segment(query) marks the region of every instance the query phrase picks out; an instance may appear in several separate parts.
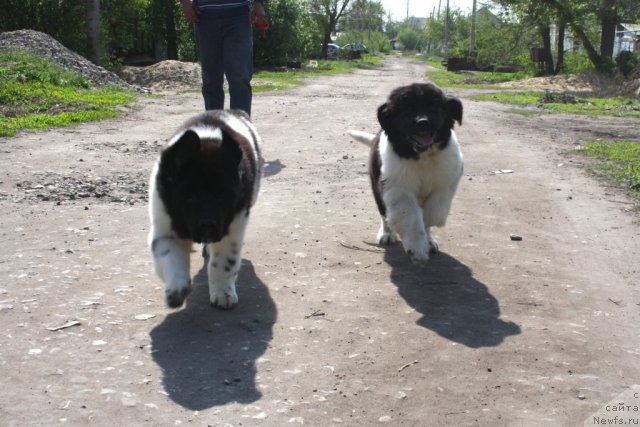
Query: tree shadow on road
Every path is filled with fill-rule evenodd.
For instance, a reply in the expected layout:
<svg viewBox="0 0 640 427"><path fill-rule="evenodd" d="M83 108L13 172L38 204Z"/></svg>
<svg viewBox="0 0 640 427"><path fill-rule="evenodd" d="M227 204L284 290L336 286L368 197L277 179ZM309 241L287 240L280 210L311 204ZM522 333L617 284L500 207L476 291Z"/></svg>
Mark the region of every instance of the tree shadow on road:
<svg viewBox="0 0 640 427"><path fill-rule="evenodd" d="M262 396L256 385L256 360L264 353L272 338L272 329L277 317L277 310L265 284L257 277L252 263L244 259L237 282L239 305L234 309L226 312L209 306L206 266L194 277L194 289L187 299L185 307L168 315L164 321L151 331L153 358L163 371L163 386L169 397L178 404L191 410L202 410L232 402L252 403Z"/></svg>
<svg viewBox="0 0 640 427"><path fill-rule="evenodd" d="M385 251L385 261L392 267L391 280L398 288L399 293L409 305L422 314L417 323L445 338L472 348L499 346L508 336L521 334L520 328L516 323L501 321L499 304L497 300L489 291L488 287L473 277L471 269L450 256L441 252L433 255L426 266L418 266L413 264L400 245L394 245Z"/></svg>

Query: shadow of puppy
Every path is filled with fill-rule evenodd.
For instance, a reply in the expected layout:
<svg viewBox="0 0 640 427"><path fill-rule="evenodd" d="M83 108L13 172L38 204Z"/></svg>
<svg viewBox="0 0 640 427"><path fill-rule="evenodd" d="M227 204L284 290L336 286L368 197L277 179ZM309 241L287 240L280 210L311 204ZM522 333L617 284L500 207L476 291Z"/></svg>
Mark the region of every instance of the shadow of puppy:
<svg viewBox="0 0 640 427"><path fill-rule="evenodd" d="M187 306L182 310L170 313L163 322L151 331L153 359L163 370L163 386L169 397L178 404L190 410L202 410L232 402L247 403L254 402L262 396L255 383L256 361L265 351L272 338L272 329L277 317L277 310L266 285L257 277L250 261L244 260L238 279L239 289L244 301L235 310L221 312L210 308L207 296L207 275L205 266L194 278L194 290L186 299Z"/></svg>
<svg viewBox="0 0 640 427"><path fill-rule="evenodd" d="M473 277L471 269L448 255L441 252L425 266L415 265L408 260L401 247L397 245L387 248L384 260L392 267L391 280L397 287L400 294L410 306L422 314L422 318L417 322L420 326L432 330L442 337L472 348L499 346L508 336L521 334L520 327L514 323L501 320L498 300L489 291L488 287Z"/></svg>
<svg viewBox="0 0 640 427"><path fill-rule="evenodd" d="M271 161L266 161L263 167L263 177L267 178L278 174L287 167L278 159Z"/></svg>

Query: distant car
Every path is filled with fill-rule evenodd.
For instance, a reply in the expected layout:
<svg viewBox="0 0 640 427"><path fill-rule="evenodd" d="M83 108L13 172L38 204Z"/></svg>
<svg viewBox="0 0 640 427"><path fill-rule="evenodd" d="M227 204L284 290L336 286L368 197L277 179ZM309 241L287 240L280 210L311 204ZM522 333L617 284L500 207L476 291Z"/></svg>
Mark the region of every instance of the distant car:
<svg viewBox="0 0 640 427"><path fill-rule="evenodd" d="M341 49L339 45L331 43L330 42L327 46L327 56L329 57L333 57L337 56L340 50Z"/></svg>
<svg viewBox="0 0 640 427"><path fill-rule="evenodd" d="M367 53L369 52L367 48L364 44L360 43L350 43L342 47L342 50L354 52Z"/></svg>

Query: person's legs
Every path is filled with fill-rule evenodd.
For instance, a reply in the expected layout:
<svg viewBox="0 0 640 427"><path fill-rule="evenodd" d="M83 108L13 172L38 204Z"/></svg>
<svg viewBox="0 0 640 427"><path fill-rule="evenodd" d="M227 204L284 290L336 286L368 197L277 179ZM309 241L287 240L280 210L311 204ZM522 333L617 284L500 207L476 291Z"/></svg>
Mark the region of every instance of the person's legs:
<svg viewBox="0 0 640 427"><path fill-rule="evenodd" d="M195 27L196 42L201 65L202 81L202 93L206 110L223 109L225 97L224 90L224 71L223 64L224 42L224 29L223 22L218 19L213 19L202 14L200 20Z"/></svg>
<svg viewBox="0 0 640 427"><path fill-rule="evenodd" d="M247 13L232 17L227 19L225 23L224 40L224 71L229 85L230 105L230 109L239 109L244 110L247 114L251 115L251 105L252 97L251 80L253 72L253 39L250 14L247 8Z"/></svg>

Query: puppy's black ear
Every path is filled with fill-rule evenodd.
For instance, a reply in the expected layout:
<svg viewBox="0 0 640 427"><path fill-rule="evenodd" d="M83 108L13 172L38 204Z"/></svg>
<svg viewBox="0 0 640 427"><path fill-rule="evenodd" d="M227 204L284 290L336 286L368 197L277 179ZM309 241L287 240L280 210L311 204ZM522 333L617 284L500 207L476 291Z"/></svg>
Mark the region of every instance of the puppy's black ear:
<svg viewBox="0 0 640 427"><path fill-rule="evenodd" d="M388 103L384 103L378 107L377 113L379 124L381 125L382 129L386 130L389 117L392 111L391 107Z"/></svg>
<svg viewBox="0 0 640 427"><path fill-rule="evenodd" d="M462 104L460 100L454 97L448 97L445 103L445 107L447 112L451 119L457 121L461 126L462 122L463 108Z"/></svg>
<svg viewBox="0 0 640 427"><path fill-rule="evenodd" d="M190 163L195 156L197 156L200 151L200 139L197 133L192 130L187 130L179 139L164 151L161 157L161 163L172 172L178 172Z"/></svg>

